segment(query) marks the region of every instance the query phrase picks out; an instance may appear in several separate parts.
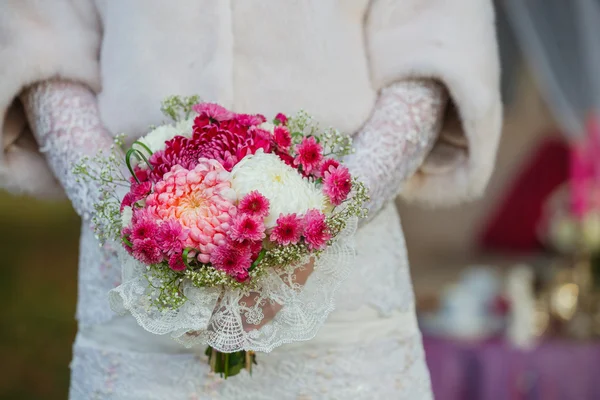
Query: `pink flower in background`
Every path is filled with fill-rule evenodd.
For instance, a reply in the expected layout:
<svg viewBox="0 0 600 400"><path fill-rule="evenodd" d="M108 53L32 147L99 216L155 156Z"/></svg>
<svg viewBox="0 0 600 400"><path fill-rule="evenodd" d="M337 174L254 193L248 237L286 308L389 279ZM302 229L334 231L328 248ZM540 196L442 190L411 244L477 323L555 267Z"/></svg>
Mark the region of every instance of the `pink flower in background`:
<svg viewBox="0 0 600 400"><path fill-rule="evenodd" d="M294 161L294 165L298 166L298 165L302 166L302 169L305 174L310 174L313 170L317 169L323 157L322 152L322 147L313 136L303 139L301 143L295 148L298 154Z"/></svg>
<svg viewBox="0 0 600 400"><path fill-rule="evenodd" d="M250 252L245 251L241 251L227 243L223 244L215 249L211 256L210 261L215 268L224 271L229 275L234 277L247 271L251 264Z"/></svg>
<svg viewBox="0 0 600 400"><path fill-rule="evenodd" d="M133 242L133 249L132 247L134 257L143 263L148 265L155 264L159 263L163 261L163 255L155 240L152 238L148 238L144 239L134 239Z"/></svg>
<svg viewBox="0 0 600 400"><path fill-rule="evenodd" d="M288 150L292 143L291 135L288 128L283 126L278 126L274 128L274 140L276 144L280 149L284 150Z"/></svg>
<svg viewBox="0 0 600 400"><path fill-rule="evenodd" d="M230 232L230 236L232 240L240 242L245 241L261 241L265 236L265 226L263 220L263 218L254 216L247 214L238 214L233 220Z"/></svg>
<svg viewBox="0 0 600 400"><path fill-rule="evenodd" d="M178 272L182 271L186 269L186 265L183 260L181 251L174 253L170 256L170 257L168 261L169 267L174 271Z"/></svg>
<svg viewBox="0 0 600 400"><path fill-rule="evenodd" d="M302 236L302 219L295 214L289 214L285 215L281 214L276 221L276 226L270 234L270 240L280 245L297 244Z"/></svg>
<svg viewBox="0 0 600 400"><path fill-rule="evenodd" d="M340 164L340 162L335 159L331 158L328 158L323 161L320 167L320 176L323 177L326 171L327 171L332 167L337 168Z"/></svg>
<svg viewBox="0 0 600 400"><path fill-rule="evenodd" d="M229 174L216 160L200 159L198 165L192 170L177 166L164 175L163 179L155 184L154 192L148 196L146 203L147 212L151 214L157 219L164 221L176 219L187 232L188 236L184 243L184 247L190 247L199 251L198 260L203 263L209 263L211 252L218 246L225 243L225 235L229 231L232 218L237 212L234 202L236 197L229 180Z"/></svg>
<svg viewBox="0 0 600 400"><path fill-rule="evenodd" d="M304 219L304 237L310 249L317 250L323 249L331 238L328 227L325 221L325 215L317 210L313 209L306 212Z"/></svg>
<svg viewBox="0 0 600 400"><path fill-rule="evenodd" d="M241 213L252 215L252 216L265 217L269 214L269 200L265 197L258 191L252 191L242 198L238 206L238 211Z"/></svg>
<svg viewBox="0 0 600 400"><path fill-rule="evenodd" d="M156 240L162 252L169 256L169 257L176 253L182 254L181 253L183 245L188 238L188 235L178 221L174 220L168 220L160 225L156 236Z"/></svg>
<svg viewBox="0 0 600 400"><path fill-rule="evenodd" d="M352 187L351 180L351 176L348 170L345 166L339 166L337 167L330 167L329 170L325 171L323 178L323 192L329 199L332 204L337 206L347 199Z"/></svg>
<svg viewBox="0 0 600 400"><path fill-rule="evenodd" d="M280 124L286 125L288 120L288 119L286 115L282 113L278 113L275 117L275 121L277 124L277 120Z"/></svg>

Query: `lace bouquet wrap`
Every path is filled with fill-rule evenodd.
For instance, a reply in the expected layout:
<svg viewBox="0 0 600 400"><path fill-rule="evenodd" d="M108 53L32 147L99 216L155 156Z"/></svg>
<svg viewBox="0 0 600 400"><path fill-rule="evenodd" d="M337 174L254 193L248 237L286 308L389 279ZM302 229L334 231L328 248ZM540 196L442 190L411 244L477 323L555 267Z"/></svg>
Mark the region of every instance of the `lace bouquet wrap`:
<svg viewBox="0 0 600 400"><path fill-rule="evenodd" d="M229 377L254 363L254 352L269 352L281 344L312 339L334 307L333 300L336 290L349 273L355 256L353 240L358 218L365 217L364 203L368 200L365 186L351 175L340 159L352 151L351 139L332 129L322 131L305 112L291 118L279 113L270 124L263 115L236 114L216 104L198 103L196 98L171 97L163 105L163 111L175 122L157 127L138 141L122 156L122 136L110 153L83 160L75 169L81 179L93 179L102 183L102 194L93 220L100 239L121 241L122 284L111 291L109 297L112 309L119 313L130 313L145 330L158 335L169 335L187 347L204 344L213 370Z"/></svg>

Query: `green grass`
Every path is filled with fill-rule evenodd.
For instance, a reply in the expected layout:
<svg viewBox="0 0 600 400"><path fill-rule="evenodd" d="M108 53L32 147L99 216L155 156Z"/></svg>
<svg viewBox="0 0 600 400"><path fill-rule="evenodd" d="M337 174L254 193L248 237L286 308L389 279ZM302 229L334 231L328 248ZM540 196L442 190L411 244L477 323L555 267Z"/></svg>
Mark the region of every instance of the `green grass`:
<svg viewBox="0 0 600 400"><path fill-rule="evenodd" d="M77 289L77 250L79 231L79 219L66 202L46 203L27 198L19 198L0 193L0 305L0 399L67 399L72 341L77 330L74 318Z"/></svg>

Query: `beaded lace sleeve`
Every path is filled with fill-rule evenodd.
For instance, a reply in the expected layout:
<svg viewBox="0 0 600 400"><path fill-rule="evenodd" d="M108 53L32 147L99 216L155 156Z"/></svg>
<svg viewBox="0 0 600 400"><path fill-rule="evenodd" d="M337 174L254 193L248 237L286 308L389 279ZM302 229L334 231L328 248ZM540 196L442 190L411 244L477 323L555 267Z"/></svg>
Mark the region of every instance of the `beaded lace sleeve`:
<svg viewBox="0 0 600 400"><path fill-rule="evenodd" d="M413 80L395 83L382 90L372 116L354 138L355 153L347 157L345 161L351 172L358 177L368 186L371 199L367 205L370 219L388 202L401 192L403 182L415 173L432 149L440 131L447 98L442 86L432 80Z"/></svg>
<svg viewBox="0 0 600 400"><path fill-rule="evenodd" d="M89 220L94 210L94 205L98 200L100 193L99 187L93 182L83 182L74 175L73 166L85 157L93 157L100 150L106 149L108 151L113 143L113 138L101 123L94 93L89 89L78 83L63 81L46 81L34 85L25 90L21 96L31 128L40 148L55 176L60 181L76 212L85 220Z"/></svg>

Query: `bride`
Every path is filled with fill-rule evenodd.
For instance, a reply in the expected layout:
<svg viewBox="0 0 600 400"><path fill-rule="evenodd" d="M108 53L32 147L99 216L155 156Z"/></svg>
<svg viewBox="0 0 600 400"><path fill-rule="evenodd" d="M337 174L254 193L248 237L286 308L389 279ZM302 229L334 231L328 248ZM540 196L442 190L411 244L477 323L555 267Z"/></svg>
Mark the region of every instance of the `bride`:
<svg viewBox="0 0 600 400"><path fill-rule="evenodd" d="M492 171L502 121L493 9L490 0L307 0L303 1L247 0L112 1L108 0L7 0L0 3L0 104L4 153L0 161L0 185L10 191L50 197L66 193L82 220L77 318L80 327L73 349L70 399L427 399L433 397L416 320L405 245L393 200L397 194L432 205L454 204L481 194ZM114 315L108 304L107 293L121 281L120 269L112 247L99 248L89 223L98 188L76 181L71 170L72 163L111 145L113 134L125 132L130 142L146 132L149 126L161 123L160 100L172 94L201 96L239 112L290 113L304 108L325 126L333 126L355 137L356 152L345 162L371 189L370 218L357 232L358 267L336 295L336 307L313 340L283 346L260 356L252 376L244 373L225 381L212 374L199 352L184 348L168 338L147 333L131 317Z"/></svg>

